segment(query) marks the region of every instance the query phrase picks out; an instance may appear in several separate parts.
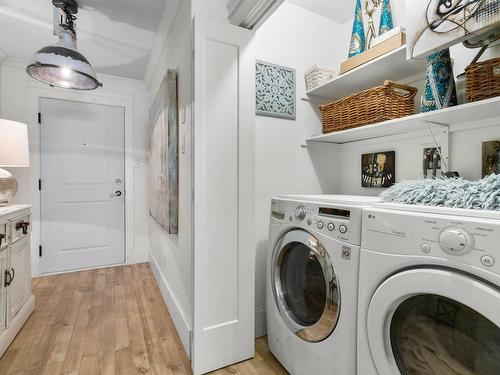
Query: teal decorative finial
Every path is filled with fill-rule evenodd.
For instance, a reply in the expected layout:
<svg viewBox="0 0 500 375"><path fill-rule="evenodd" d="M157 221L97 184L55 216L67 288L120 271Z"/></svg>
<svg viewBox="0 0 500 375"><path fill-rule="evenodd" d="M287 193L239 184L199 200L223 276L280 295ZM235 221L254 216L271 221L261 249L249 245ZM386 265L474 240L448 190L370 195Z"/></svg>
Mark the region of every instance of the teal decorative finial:
<svg viewBox="0 0 500 375"><path fill-rule="evenodd" d="M390 0L383 0L381 12L381 16L379 30L379 35L380 35L390 30L394 27L393 24L392 12L391 9Z"/></svg>
<svg viewBox="0 0 500 375"><path fill-rule="evenodd" d="M356 0L355 16L354 19L351 39L349 53L349 58L357 55L365 51L366 46L365 37L364 25L362 11L361 0Z"/></svg>

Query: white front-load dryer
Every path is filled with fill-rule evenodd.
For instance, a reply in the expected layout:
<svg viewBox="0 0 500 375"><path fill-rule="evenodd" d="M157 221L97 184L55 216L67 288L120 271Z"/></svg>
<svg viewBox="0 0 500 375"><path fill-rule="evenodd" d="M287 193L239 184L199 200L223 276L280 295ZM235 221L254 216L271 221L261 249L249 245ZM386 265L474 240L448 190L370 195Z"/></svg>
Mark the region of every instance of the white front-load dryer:
<svg viewBox="0 0 500 375"><path fill-rule="evenodd" d="M358 327L358 375L500 375L500 213L459 209L433 208L417 206L381 205L364 211L362 244L360 264Z"/></svg>
<svg viewBox="0 0 500 375"><path fill-rule="evenodd" d="M357 291L362 211L365 206L378 201L379 198L339 196L283 196L272 200L267 281L267 321L269 349L288 371L294 375L327 374L354 375L356 370L356 331Z"/></svg>

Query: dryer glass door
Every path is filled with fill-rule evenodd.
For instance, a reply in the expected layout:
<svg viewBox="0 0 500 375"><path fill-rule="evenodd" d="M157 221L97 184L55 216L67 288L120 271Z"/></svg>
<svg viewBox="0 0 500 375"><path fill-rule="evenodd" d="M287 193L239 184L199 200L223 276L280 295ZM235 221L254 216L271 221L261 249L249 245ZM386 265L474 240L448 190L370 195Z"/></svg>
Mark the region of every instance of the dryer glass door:
<svg viewBox="0 0 500 375"><path fill-rule="evenodd" d="M283 319L290 329L298 336L306 341L315 342L323 340L331 334L335 327L338 319L340 307L340 294L336 276L328 253L321 243L314 237L304 230L294 230L285 234L278 243L274 251L273 266L274 295L278 308Z"/></svg>
<svg viewBox="0 0 500 375"><path fill-rule="evenodd" d="M462 374L495 375L500 374L500 328L478 312L459 302L442 296L427 294L423 294L409 298L398 306L391 321L390 336L393 353L397 364L402 374L435 374L449 375Z"/></svg>
<svg viewBox="0 0 500 375"><path fill-rule="evenodd" d="M372 357L380 374L391 375L429 375L433 374L446 375L500 375L500 289L471 276L447 270L425 268L408 270L395 274L382 283L375 292L369 305L367 330Z"/></svg>

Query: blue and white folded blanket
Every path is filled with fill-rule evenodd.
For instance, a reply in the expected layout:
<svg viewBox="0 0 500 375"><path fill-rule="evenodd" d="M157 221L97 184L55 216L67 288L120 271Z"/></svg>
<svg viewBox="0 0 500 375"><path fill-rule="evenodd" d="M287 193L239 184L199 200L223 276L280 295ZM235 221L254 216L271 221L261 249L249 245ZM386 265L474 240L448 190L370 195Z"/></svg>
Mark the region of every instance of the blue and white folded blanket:
<svg viewBox="0 0 500 375"><path fill-rule="evenodd" d="M490 210L500 210L500 175L491 175L477 181L468 181L461 178L450 178L430 179L415 181L406 181L397 184L382 193L381 197L384 202L388 202L408 204L415 204L456 208L460 208Z"/></svg>

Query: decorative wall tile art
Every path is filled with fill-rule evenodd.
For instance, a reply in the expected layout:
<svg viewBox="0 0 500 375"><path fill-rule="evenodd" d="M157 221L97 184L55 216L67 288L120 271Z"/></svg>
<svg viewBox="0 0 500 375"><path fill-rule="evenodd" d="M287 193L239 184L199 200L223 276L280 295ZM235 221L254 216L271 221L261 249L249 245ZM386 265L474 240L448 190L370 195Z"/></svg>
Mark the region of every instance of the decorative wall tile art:
<svg viewBox="0 0 500 375"><path fill-rule="evenodd" d="M482 176L485 177L492 174L500 174L500 140L491 141L483 142L482 147Z"/></svg>
<svg viewBox="0 0 500 375"><path fill-rule="evenodd" d="M256 114L259 115L291 119L295 120L296 116L296 73L294 69L289 68L261 61L256 61Z"/></svg>
<svg viewBox="0 0 500 375"><path fill-rule="evenodd" d="M390 151L388 152L382 152L367 154L363 154L361 159L362 175L362 187L375 188L386 188L392 186L395 182L395 151Z"/></svg>
<svg viewBox="0 0 500 375"><path fill-rule="evenodd" d="M473 34L478 35L495 31L500 21L500 8L498 4L499 0L455 0L451 1L439 0L406 0L406 14L413 15L408 19L407 30L407 45L409 58L424 57L430 53L441 50L466 39Z"/></svg>
<svg viewBox="0 0 500 375"><path fill-rule="evenodd" d="M178 209L179 205L178 182L178 130L177 75L175 70L168 71L156 95L150 110L151 136L149 157L150 175L149 194L150 198L149 207L150 215L170 234L178 233Z"/></svg>

